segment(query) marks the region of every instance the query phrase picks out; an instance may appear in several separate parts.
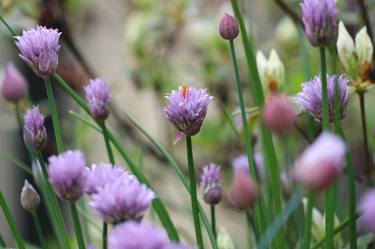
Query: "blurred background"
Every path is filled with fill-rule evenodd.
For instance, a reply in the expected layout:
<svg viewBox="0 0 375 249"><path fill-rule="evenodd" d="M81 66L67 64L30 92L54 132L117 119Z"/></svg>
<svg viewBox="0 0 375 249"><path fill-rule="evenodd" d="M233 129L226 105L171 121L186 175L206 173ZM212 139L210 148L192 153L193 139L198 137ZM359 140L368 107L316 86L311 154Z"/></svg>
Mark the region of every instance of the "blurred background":
<svg viewBox="0 0 375 249"><path fill-rule="evenodd" d="M232 178L232 160L244 153L239 136L240 129L236 122L237 98L228 44L218 34L218 22L225 12L231 13L230 2L221 0L0 0L1 14L18 33L37 24L58 29L62 32L60 58L58 72L79 93L90 78L101 77L109 82L112 90L111 114L108 125L116 134L134 159L151 180L166 203L177 226L186 241L193 242L193 224L190 214L188 195L168 163L125 118L123 110L133 115L146 130L171 151L181 166L186 167L184 141L172 147L176 130L167 122L162 112L166 93L182 84L208 88L209 93L215 97L209 108L208 117L205 121L200 134L194 137L194 154L198 174L202 166L212 161L222 165L224 198L217 210L218 226L224 226L239 248L244 248L246 241L244 214L231 206L227 196L227 188ZM306 43L299 23L295 23L280 6L280 2L285 3L295 14L300 15L299 1L240 0L256 50L260 50L267 55L272 48L276 49L285 66L286 78L283 90L292 97L300 90L301 83L318 72L318 54ZM19 197L24 179L29 178L10 161L17 159L30 166L21 138L13 106L0 99L0 186L22 231L25 238L32 242L37 242L34 229L30 225L29 215L20 208ZM59 88L55 87L60 115L63 123L64 138L69 149L81 149L86 153L88 164L107 161L106 151L101 135L80 122L69 113L71 109L84 117L83 113ZM22 72L29 82L29 100L23 102L21 108L25 109L34 103L40 105L42 112L49 113L42 81L19 59L12 37L4 27L0 24L0 80L4 64L12 60ZM357 171L361 171L362 146L357 97L353 95L349 101L348 116L344 123L356 160ZM288 168L292 165L294 158L307 144L296 130L281 137L276 137L281 169L285 170L288 179ZM362 18L356 0L338 0L340 17L354 35L362 25ZM236 39L235 44L239 55L241 76L248 106L251 107L247 70L244 60L241 39ZM46 157L56 152L50 121L48 117L49 143L44 153ZM10 243L11 238L5 221L0 214L0 231ZM368 108L368 127L372 129L375 113ZM291 181L287 179L284 193L287 198L293 187ZM368 14L374 13L375 1L366 1ZM299 121L302 129L307 129L307 115L303 114ZM250 113L250 123L254 125L259 121L258 113ZM373 104L374 93L372 89L366 96L367 105ZM100 239L98 231L90 227L93 242ZM258 151L257 132L255 128L253 141ZM49 224L45 220L44 229L48 231ZM148 218L157 220L151 211ZM116 162L125 165L118 156ZM375 143L370 139L372 147Z"/></svg>

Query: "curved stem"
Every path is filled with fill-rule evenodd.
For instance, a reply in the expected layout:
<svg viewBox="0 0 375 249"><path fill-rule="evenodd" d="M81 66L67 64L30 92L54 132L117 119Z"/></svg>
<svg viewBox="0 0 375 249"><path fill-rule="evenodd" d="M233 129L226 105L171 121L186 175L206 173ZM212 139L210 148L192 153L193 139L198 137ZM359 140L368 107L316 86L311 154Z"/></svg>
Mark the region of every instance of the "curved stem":
<svg viewBox="0 0 375 249"><path fill-rule="evenodd" d="M216 225L215 207L214 205L210 205L211 217L211 222L212 230L214 234L215 238L217 238Z"/></svg>
<svg viewBox="0 0 375 249"><path fill-rule="evenodd" d="M10 210L8 206L1 190L0 191L0 206L7 221L12 233L17 245L18 249L26 249L26 248L20 234L18 230L15 222L10 212Z"/></svg>
<svg viewBox="0 0 375 249"><path fill-rule="evenodd" d="M57 148L59 153L63 152L64 150L64 146L60 122L59 118L55 99L51 83L51 79L45 77L44 82L45 86L49 105L50 110L52 119L55 136Z"/></svg>
<svg viewBox="0 0 375 249"><path fill-rule="evenodd" d="M309 192L307 198L307 209L306 209L304 233L303 244L303 249L309 249L310 245L311 237L312 219L313 208L314 196L313 192Z"/></svg>
<svg viewBox="0 0 375 249"><path fill-rule="evenodd" d="M37 213L36 212L32 212L32 215L36 230L39 241L42 249L47 249L46 243L44 239L43 232L42 230L40 221Z"/></svg>
<svg viewBox="0 0 375 249"><path fill-rule="evenodd" d="M364 146L365 154L365 175L370 176L371 174L372 167L371 164L371 158L369 150L368 137L367 130L366 117L365 108L365 104L364 93L358 93L360 105L361 118L361 122L363 135Z"/></svg>
<svg viewBox="0 0 375 249"><path fill-rule="evenodd" d="M195 233L197 242L199 249L203 249L204 248L202 235L200 223L197 194L196 185L196 179L195 174L194 163L192 147L192 141L190 136L186 136L186 143L187 155L189 171L190 182L191 198L191 203L193 215L195 229Z"/></svg>
<svg viewBox="0 0 375 249"><path fill-rule="evenodd" d="M75 203L70 203L70 208L72 216L73 223L75 231L77 243L79 249L85 249L85 246L83 237L80 223L77 209Z"/></svg>

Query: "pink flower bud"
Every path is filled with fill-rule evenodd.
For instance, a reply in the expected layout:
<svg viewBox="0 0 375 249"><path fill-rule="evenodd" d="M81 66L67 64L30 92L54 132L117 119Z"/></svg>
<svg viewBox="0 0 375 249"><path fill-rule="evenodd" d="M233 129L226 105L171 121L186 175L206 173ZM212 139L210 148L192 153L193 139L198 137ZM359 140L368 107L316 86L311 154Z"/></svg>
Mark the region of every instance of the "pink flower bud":
<svg viewBox="0 0 375 249"><path fill-rule="evenodd" d="M297 118L297 113L293 104L285 95L277 94L271 94L267 100L263 109L262 115L264 123L274 132L278 133L282 133L292 129Z"/></svg>
<svg viewBox="0 0 375 249"><path fill-rule="evenodd" d="M247 209L252 207L257 199L258 195L257 190L257 188L255 184L248 173L244 170L242 171L236 171L234 177L233 181L230 187L229 193L230 195L230 199L232 203L236 208L243 209Z"/></svg>
<svg viewBox="0 0 375 249"><path fill-rule="evenodd" d="M294 169L294 176L297 182L312 191L321 191L328 187L334 180L339 172L343 167L344 158L346 151L346 147L344 142L342 139L331 133L325 132L319 136L313 144L308 147L304 151L295 162Z"/></svg>
<svg viewBox="0 0 375 249"><path fill-rule="evenodd" d="M226 13L224 17L221 19L219 27L219 31L222 38L227 40L231 40L235 39L238 35L239 34L239 30L237 22L235 18L235 17L232 16Z"/></svg>
<svg viewBox="0 0 375 249"><path fill-rule="evenodd" d="M2 84L2 94L5 100L9 102L15 103L20 101L21 100L26 97L28 88L27 85L25 78L23 76L12 63L8 63L5 65L4 78Z"/></svg>

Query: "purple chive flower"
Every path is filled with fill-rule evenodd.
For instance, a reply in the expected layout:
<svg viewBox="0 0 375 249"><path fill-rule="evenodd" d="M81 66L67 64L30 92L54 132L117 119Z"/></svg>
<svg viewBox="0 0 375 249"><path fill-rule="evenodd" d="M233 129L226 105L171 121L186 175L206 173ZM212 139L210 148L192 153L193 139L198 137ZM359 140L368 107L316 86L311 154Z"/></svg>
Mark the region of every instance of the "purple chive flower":
<svg viewBox="0 0 375 249"><path fill-rule="evenodd" d="M111 183L115 180L123 177L127 179L131 179L135 177L134 176L130 174L130 173L119 166L113 166L110 164L105 163L101 163L97 165L93 164L91 168L87 173L87 177L85 187L85 191L86 193L91 195L97 193L99 189L104 187L106 184Z"/></svg>
<svg viewBox="0 0 375 249"><path fill-rule="evenodd" d="M139 223L133 221L129 221L124 223L117 225L112 231L109 236L108 240L108 244L110 249L164 249L170 244L167 233L162 229L156 227L146 222Z"/></svg>
<svg viewBox="0 0 375 249"><path fill-rule="evenodd" d="M97 120L105 120L108 116L109 115L108 104L111 99L111 94L108 83L107 82L99 78L97 79L90 80L90 81L88 85L84 87L86 98L87 99L92 117Z"/></svg>
<svg viewBox="0 0 375 249"><path fill-rule="evenodd" d="M335 135L328 132L324 132L308 147L305 150L296 160L294 166L294 177L296 181L311 191L321 191L328 187L336 177L339 171L343 169L344 165L344 159L346 152L346 146L343 140Z"/></svg>
<svg viewBox="0 0 375 249"><path fill-rule="evenodd" d="M27 94L28 88L27 82L23 76L13 64L14 63L7 63L5 66L3 82L2 83L2 94L5 100L12 103L16 103L25 98Z"/></svg>
<svg viewBox="0 0 375 249"><path fill-rule="evenodd" d="M210 164L203 167L203 169L201 177L201 189L203 193L203 197L206 203L212 205L214 205L219 203L221 199L221 182L220 178L221 174L221 167L213 163L210 163Z"/></svg>
<svg viewBox="0 0 375 249"><path fill-rule="evenodd" d="M302 91L298 93L295 99L301 105L318 121L321 122L322 120L322 84L320 76L315 76L313 79L303 84L302 85ZM349 97L348 88L348 79L343 75L337 76L339 75L327 75L327 83L329 103L329 118L332 123L334 119L335 102L336 86L336 81L338 85L340 110L341 115L339 119L343 119L346 115L346 109Z"/></svg>
<svg viewBox="0 0 375 249"><path fill-rule="evenodd" d="M363 228L368 232L375 234L375 189L374 189L367 191L363 197L362 198L359 205L359 210L361 215L359 219L360 224L364 226Z"/></svg>
<svg viewBox="0 0 375 249"><path fill-rule="evenodd" d="M220 36L224 39L228 40L232 40L236 38L238 36L239 32L239 28L236 20L235 17L226 13L224 17L221 20L219 26L219 30Z"/></svg>
<svg viewBox="0 0 375 249"><path fill-rule="evenodd" d="M166 97L169 101L168 106L164 108L164 113L166 117L175 127L180 133L179 135L191 136L196 135L199 131L207 112L209 102L214 98L208 95L205 89L197 89L183 85L178 91L172 90L172 92Z"/></svg>
<svg viewBox="0 0 375 249"><path fill-rule="evenodd" d="M19 48L20 52L19 56L38 76L43 77L48 77L52 75L56 70L58 63L58 52L60 48L59 42L59 38L61 34L58 30L45 28L47 27L38 26L38 27L23 32L22 36L16 36L16 46Z"/></svg>
<svg viewBox="0 0 375 249"><path fill-rule="evenodd" d="M86 163L85 158L82 152L78 151L68 151L56 156L51 156L49 159L49 164L48 168L49 180L52 185L54 190L60 198L73 202L78 200L84 192L87 171L86 170Z"/></svg>
<svg viewBox="0 0 375 249"><path fill-rule="evenodd" d="M39 151L45 148L47 141L47 132L44 126L44 122L45 116L39 112L39 106L35 106L32 108L27 110L24 115L24 123L23 136L25 144L29 149Z"/></svg>
<svg viewBox="0 0 375 249"><path fill-rule="evenodd" d="M249 168L248 159L246 154L242 154L242 155L235 157L232 161L232 166L234 170L235 174L237 172L246 171L249 175ZM254 155L254 160L257 172L261 180L265 178L264 166L263 161L263 156L261 153L257 152L255 152Z"/></svg>
<svg viewBox="0 0 375 249"><path fill-rule="evenodd" d="M151 204L152 200L156 198L155 193L145 185L134 179L125 178L121 177L111 183L104 185L104 187L99 189L97 193L92 195L90 205L95 211L106 223L117 224L124 221L131 220L136 220L138 221L142 219L145 213Z"/></svg>
<svg viewBox="0 0 375 249"><path fill-rule="evenodd" d="M301 5L303 16L303 21L307 38L313 46L327 46L330 40L337 36L337 17L336 0L305 0Z"/></svg>
<svg viewBox="0 0 375 249"><path fill-rule="evenodd" d="M252 207L256 201L258 197L258 190L256 185L253 181L249 174L248 174L244 171L237 171L239 172L235 172L234 177L231 184L229 189L230 199L232 203L236 208L245 210Z"/></svg>

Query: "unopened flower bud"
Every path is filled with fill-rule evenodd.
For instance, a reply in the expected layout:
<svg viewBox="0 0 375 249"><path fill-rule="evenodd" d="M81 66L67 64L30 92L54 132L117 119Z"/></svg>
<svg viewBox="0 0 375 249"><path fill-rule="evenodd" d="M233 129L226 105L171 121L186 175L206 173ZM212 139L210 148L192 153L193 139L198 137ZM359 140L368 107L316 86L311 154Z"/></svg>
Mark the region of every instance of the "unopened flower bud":
<svg viewBox="0 0 375 249"><path fill-rule="evenodd" d="M222 227L220 227L217 237L217 244L219 249L235 249L233 241L227 231Z"/></svg>
<svg viewBox="0 0 375 249"><path fill-rule="evenodd" d="M339 58L345 69L349 71L349 72L355 69L356 67L357 61L355 53L355 49L354 42L352 38L345 27L344 23L340 20L338 27L338 37L336 45L337 45L337 50Z"/></svg>
<svg viewBox="0 0 375 249"><path fill-rule="evenodd" d="M238 171L240 172L235 172L234 178L230 187L229 194L230 192L230 199L232 203L236 208L245 210L252 207L256 201L258 196L257 188L250 176L247 172L243 171Z"/></svg>
<svg viewBox="0 0 375 249"><path fill-rule="evenodd" d="M273 131L277 133L283 133L293 128L297 118L297 112L293 104L286 96L278 94L271 94L267 100L264 107L262 115L264 123Z"/></svg>
<svg viewBox="0 0 375 249"><path fill-rule="evenodd" d="M355 47L359 65L360 67L366 63L370 63L371 64L373 52L373 45L367 31L366 27L363 27L357 34L355 38Z"/></svg>
<svg viewBox="0 0 375 249"><path fill-rule="evenodd" d="M40 197L39 195L32 185L26 180L25 179L24 185L21 192L20 201L22 206L26 211L33 212L39 207L40 203Z"/></svg>
<svg viewBox="0 0 375 249"><path fill-rule="evenodd" d="M221 174L220 170L220 166L217 165L213 163L210 163L210 164L203 167L203 170L201 178L201 187L203 194L204 201L208 204L213 205L217 204L220 202L221 198L221 182L220 178Z"/></svg>
<svg viewBox="0 0 375 249"><path fill-rule="evenodd" d="M105 81L101 79L97 78L97 79L90 80L89 84L84 88L85 92L86 98L88 102L91 115L95 120L106 120L109 114L108 106L111 99L111 94L108 83Z"/></svg>
<svg viewBox="0 0 375 249"><path fill-rule="evenodd" d="M34 150L39 151L44 149L46 145L47 141L47 133L46 129L44 125L44 119L45 119L44 115L40 113L38 105L26 111L24 115L24 130L23 135L24 141L26 146L32 150Z"/></svg>
<svg viewBox="0 0 375 249"><path fill-rule="evenodd" d="M294 167L294 176L297 182L298 182L311 191L321 191L328 187L335 179L339 171L343 169L343 164L346 151L346 147L343 140L335 135L328 132L325 132L320 135L313 144L306 148L300 157L296 161Z"/></svg>
<svg viewBox="0 0 375 249"><path fill-rule="evenodd" d="M222 38L228 40L232 40L236 38L238 36L239 32L239 28L236 20L235 17L226 13L224 17L221 19L219 27L219 32Z"/></svg>
<svg viewBox="0 0 375 249"><path fill-rule="evenodd" d="M5 100L12 103L16 103L26 97L28 88L27 85L25 78L23 76L12 63L8 63L5 65L4 76L1 89L2 90L2 94Z"/></svg>

